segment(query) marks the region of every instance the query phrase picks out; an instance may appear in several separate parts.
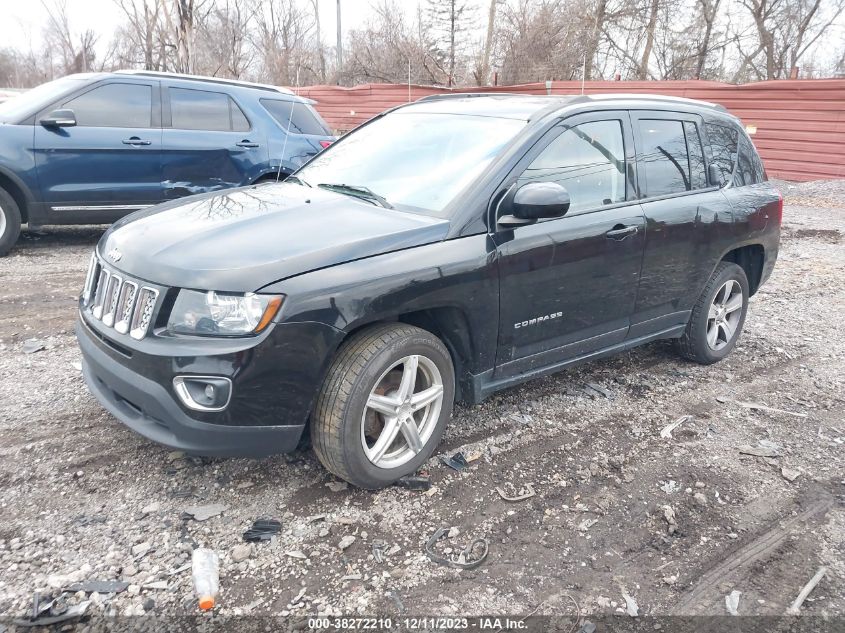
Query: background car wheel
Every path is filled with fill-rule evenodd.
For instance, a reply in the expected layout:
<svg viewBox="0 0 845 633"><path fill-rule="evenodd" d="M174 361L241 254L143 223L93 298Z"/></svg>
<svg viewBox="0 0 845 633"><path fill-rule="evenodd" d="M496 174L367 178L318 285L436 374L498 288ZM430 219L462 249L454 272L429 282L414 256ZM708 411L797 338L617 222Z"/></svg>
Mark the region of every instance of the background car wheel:
<svg viewBox="0 0 845 633"><path fill-rule="evenodd" d="M21 225L21 218L20 211L16 202L5 190L0 189L0 256L5 256L16 242L20 233Z"/></svg>
<svg viewBox="0 0 845 633"><path fill-rule="evenodd" d="M428 458L439 443L452 410L454 398L454 371L448 350L437 337L419 328L401 324L388 324L367 329L344 342L332 363L317 399L311 423L311 435L314 451L327 470L357 486L369 489L381 488L417 470Z"/></svg>
<svg viewBox="0 0 845 633"><path fill-rule="evenodd" d="M690 360L703 364L712 364L726 357L734 348L742 330L746 316L749 296L749 287L746 274L740 266L730 262L721 262L716 268L693 309L684 334L676 343L677 349L681 355Z"/></svg>

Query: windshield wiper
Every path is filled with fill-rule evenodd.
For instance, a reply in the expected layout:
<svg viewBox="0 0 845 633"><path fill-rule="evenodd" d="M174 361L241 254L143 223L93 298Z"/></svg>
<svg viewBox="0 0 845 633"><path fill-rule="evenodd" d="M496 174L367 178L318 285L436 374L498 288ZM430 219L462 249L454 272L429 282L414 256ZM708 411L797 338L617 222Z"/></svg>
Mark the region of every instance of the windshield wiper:
<svg viewBox="0 0 845 633"><path fill-rule="evenodd" d="M296 183L306 186L310 188L313 186L303 179L299 177L294 175L289 175L285 180L285 182L289 182Z"/></svg>
<svg viewBox="0 0 845 633"><path fill-rule="evenodd" d="M382 207L390 209L394 208L385 198L364 186L343 184L321 183L316 186L328 190L365 200Z"/></svg>

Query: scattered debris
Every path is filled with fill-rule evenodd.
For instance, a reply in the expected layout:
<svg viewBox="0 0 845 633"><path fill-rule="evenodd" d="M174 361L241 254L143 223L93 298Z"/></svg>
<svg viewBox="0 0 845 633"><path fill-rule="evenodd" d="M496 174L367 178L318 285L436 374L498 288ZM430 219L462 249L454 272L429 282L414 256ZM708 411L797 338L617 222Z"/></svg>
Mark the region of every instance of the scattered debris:
<svg viewBox="0 0 845 633"><path fill-rule="evenodd" d="M84 615L92 601L88 600L83 601L78 604L71 607L67 607L63 600L56 599L43 604L40 603L40 594L36 592L34 596L33 609L29 619L17 619L13 621L13 624L24 627L43 627L61 623L80 618Z"/></svg>
<svg viewBox="0 0 845 633"><path fill-rule="evenodd" d="M446 558L434 552L433 547L441 538L449 533L450 528L442 527L437 529L429 539L425 545L425 552L432 561L438 564L459 569L474 569L481 565L487 558L489 547L488 541L483 538L477 538L452 558Z"/></svg>
<svg viewBox="0 0 845 633"><path fill-rule="evenodd" d="M504 491L502 487L497 486L495 489L503 500L510 502L519 502L535 496L535 492L530 482L517 491L515 495L509 495Z"/></svg>
<svg viewBox="0 0 845 633"><path fill-rule="evenodd" d="M440 459L444 464L457 471L461 471L469 465L465 455L460 451L449 457L441 456Z"/></svg>
<svg viewBox="0 0 845 633"><path fill-rule="evenodd" d="M781 474L784 478L790 482L794 482L801 474L800 470L792 469L785 467L781 467Z"/></svg>
<svg viewBox="0 0 845 633"><path fill-rule="evenodd" d="M629 616L633 617L637 617L639 608L636 602L633 597L626 593L623 593L622 596L625 601L626 605L626 612Z"/></svg>
<svg viewBox="0 0 845 633"><path fill-rule="evenodd" d="M769 407L765 405L754 403L736 401L736 404L746 409L762 411L772 413L778 413L806 419L809 415L805 413L795 412Z"/></svg>
<svg viewBox="0 0 845 633"><path fill-rule="evenodd" d="M400 478L395 484L396 486L416 491L426 491L431 489L432 485L431 478L428 476L414 475L410 475Z"/></svg>
<svg viewBox="0 0 845 633"><path fill-rule="evenodd" d="M771 458L778 457L781 455L779 446L768 440L760 440L757 446L745 445L739 447L739 453L758 457Z"/></svg>
<svg viewBox="0 0 845 633"><path fill-rule="evenodd" d="M46 349L45 345L37 339L28 339L23 343L21 348L23 353L30 354Z"/></svg>
<svg viewBox="0 0 845 633"><path fill-rule="evenodd" d="M122 581L91 580L73 584L65 588L66 591L75 593L81 591L88 593L101 593L105 594L114 593L121 593L129 586L129 582Z"/></svg>
<svg viewBox="0 0 845 633"><path fill-rule="evenodd" d="M252 551L252 547L248 544L239 544L232 548L231 554L231 558L233 562L238 563L245 561L251 557Z"/></svg>
<svg viewBox="0 0 845 633"><path fill-rule="evenodd" d="M384 560L384 550L386 546L386 542L381 539L374 539L372 543L372 550L373 558L375 562L381 564Z"/></svg>
<svg viewBox="0 0 845 633"><path fill-rule="evenodd" d="M203 521L223 513L226 509L226 506L222 504L208 504L210 505L194 506L186 508L183 514L183 518L192 518L197 521Z"/></svg>
<svg viewBox="0 0 845 633"><path fill-rule="evenodd" d="M599 384L590 382L584 385L584 390L586 394L592 398L595 398L595 394L600 395L607 399L611 399L611 392L600 385Z"/></svg>
<svg viewBox="0 0 845 633"><path fill-rule="evenodd" d="M597 629L595 624L588 620L585 620L580 629L575 633L595 633Z"/></svg>
<svg viewBox="0 0 845 633"><path fill-rule="evenodd" d="M678 483L674 480L670 480L667 482L663 482L660 487L662 491L668 494L672 494L678 491L680 487Z"/></svg>
<svg viewBox="0 0 845 633"><path fill-rule="evenodd" d="M249 542L257 542L270 541L274 535L278 534L281 530L281 522L275 519L263 518L259 518L253 523L252 527L243 534L244 541Z"/></svg>
<svg viewBox="0 0 845 633"><path fill-rule="evenodd" d="M598 519L592 518L588 518L581 521L577 527L578 531L585 532L587 531L594 525L598 522Z"/></svg>
<svg viewBox="0 0 845 633"><path fill-rule="evenodd" d="M696 504L701 507L707 507L708 503L706 496L700 492L696 492L693 497Z"/></svg>
<svg viewBox="0 0 845 633"><path fill-rule="evenodd" d="M302 551L298 550L292 550L286 552L286 555L292 558L301 559L303 560L308 558Z"/></svg>
<svg viewBox="0 0 845 633"><path fill-rule="evenodd" d="M733 616L739 616L738 609L741 592L737 590L733 590L732 592L725 597L725 601L726 607L729 613Z"/></svg>
<svg viewBox="0 0 845 633"><path fill-rule="evenodd" d="M687 421L692 419L692 415L684 415L679 418L673 422L664 427L660 432L660 437L667 439L672 439L672 432L682 424Z"/></svg>
<svg viewBox="0 0 845 633"><path fill-rule="evenodd" d="M325 483L325 486L329 488L333 492L340 492L348 489L348 483L344 481L330 481Z"/></svg>
<svg viewBox="0 0 845 633"><path fill-rule="evenodd" d="M662 507L663 513L663 517L667 524L667 531L669 535L673 535L677 532L678 528L677 520L675 512L673 508L667 504Z"/></svg>
<svg viewBox="0 0 845 633"><path fill-rule="evenodd" d="M167 581L161 580L163 581L156 581L145 584L141 587L144 589L155 590L168 590L168 585Z"/></svg>
<svg viewBox="0 0 845 633"><path fill-rule="evenodd" d="M347 535L342 537L338 544L338 548L341 550L345 550L351 546L356 540L356 537L353 535Z"/></svg>
<svg viewBox="0 0 845 633"><path fill-rule="evenodd" d="M802 589L796 599L786 611L786 615L799 615L801 606L813 590L823 578L827 571L827 567L822 566L813 577Z"/></svg>

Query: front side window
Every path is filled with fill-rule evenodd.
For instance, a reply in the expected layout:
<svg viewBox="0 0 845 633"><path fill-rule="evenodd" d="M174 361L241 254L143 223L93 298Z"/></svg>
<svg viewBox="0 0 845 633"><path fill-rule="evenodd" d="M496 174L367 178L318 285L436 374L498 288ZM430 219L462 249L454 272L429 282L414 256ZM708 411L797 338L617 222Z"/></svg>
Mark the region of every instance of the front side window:
<svg viewBox="0 0 845 633"><path fill-rule="evenodd" d="M329 133L324 126L305 104L292 101L269 99L260 99L261 104L281 126L285 130L290 129L292 133L324 136Z"/></svg>
<svg viewBox="0 0 845 633"><path fill-rule="evenodd" d="M367 188L398 209L439 215L458 194L473 182L526 124L525 120L484 116L405 111L398 111L382 117L352 132L322 152L295 174L297 179L314 187L321 185L343 185Z"/></svg>
<svg viewBox="0 0 845 633"><path fill-rule="evenodd" d="M738 133L736 129L722 125L711 123L706 123L706 129L711 151L711 162L717 166L720 170L722 175L722 182L726 183L731 181L733 175L737 157L737 151Z"/></svg>
<svg viewBox="0 0 845 633"><path fill-rule="evenodd" d="M622 123L618 119L585 123L568 128L553 140L532 162L519 178L518 185L530 182L554 182L563 186L569 193L571 202L569 213L595 208L624 201L626 196L625 179L625 159Z"/></svg>
<svg viewBox="0 0 845 633"><path fill-rule="evenodd" d="M148 85L124 83L110 83L93 89L62 104L61 108L73 110L78 126L88 127L151 128L152 111L152 88Z"/></svg>
<svg viewBox="0 0 845 633"><path fill-rule="evenodd" d="M249 123L243 113L234 101L227 94L216 92L177 88L169 88L172 127L178 129L216 131L249 131Z"/></svg>

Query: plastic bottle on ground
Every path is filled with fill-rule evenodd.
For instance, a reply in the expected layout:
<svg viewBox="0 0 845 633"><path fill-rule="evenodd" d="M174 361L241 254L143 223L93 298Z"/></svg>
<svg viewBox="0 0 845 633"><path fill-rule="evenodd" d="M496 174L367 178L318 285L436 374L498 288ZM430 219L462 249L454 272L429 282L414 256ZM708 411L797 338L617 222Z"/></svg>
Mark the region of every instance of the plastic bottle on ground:
<svg viewBox="0 0 845 633"><path fill-rule="evenodd" d="M209 610L214 607L219 590L219 557L215 551L205 548L196 548L192 554L192 570L194 590L201 610Z"/></svg>

